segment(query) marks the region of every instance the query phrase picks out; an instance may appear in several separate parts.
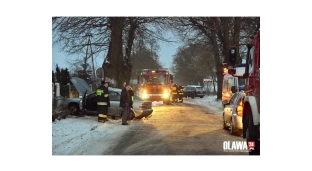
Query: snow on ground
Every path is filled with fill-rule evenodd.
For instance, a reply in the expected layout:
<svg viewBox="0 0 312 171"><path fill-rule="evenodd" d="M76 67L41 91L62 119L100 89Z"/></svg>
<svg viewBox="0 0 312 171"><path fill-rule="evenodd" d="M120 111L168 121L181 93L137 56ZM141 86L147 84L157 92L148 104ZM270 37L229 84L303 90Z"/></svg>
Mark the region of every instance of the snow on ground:
<svg viewBox="0 0 312 171"><path fill-rule="evenodd" d="M100 155L105 151L98 151L98 146L102 146L111 147L114 143L114 142L118 141L121 136L129 127L121 125L121 120L110 120L104 123L99 123L96 116L87 116L78 118L74 117L71 117L53 122L52 125L52 155L69 155L74 154L85 155L83 154L92 155ZM92 150L87 152L82 149L87 149ZM105 139L105 144L102 143L102 139ZM108 150L107 148L103 150ZM100 148L103 149L103 147Z"/></svg>
<svg viewBox="0 0 312 171"><path fill-rule="evenodd" d="M99 123L96 116L86 116L84 117L70 117L61 120L57 120L52 123L52 155L100 155L106 152L105 150L110 150L109 148L113 147L116 142L120 141L122 134L126 132L130 127L121 125L121 120L110 120L104 123ZM204 98L184 99L188 103L194 103L202 105L218 113L218 114L222 113L222 106L221 100L216 101L216 96L205 96ZM162 102L153 102L154 106L162 105ZM100 145L102 150L104 145L105 146L104 151L98 151ZM88 149L88 151L84 151L84 149ZM103 146L103 141L105 143Z"/></svg>
<svg viewBox="0 0 312 171"><path fill-rule="evenodd" d="M202 98L197 97L193 99L189 98L188 99L184 98L184 101L188 103L194 103L199 104L205 106L214 111L218 112L223 111L222 102L221 100L216 101L217 97L216 95L212 96L205 96ZM162 101L158 102L154 101L156 102L153 102L153 106L156 106L163 105L163 103Z"/></svg>
<svg viewBox="0 0 312 171"><path fill-rule="evenodd" d="M218 100L216 100L217 98L216 94L215 96L205 96L204 98L204 102L207 103L208 106L216 108L215 109L215 110L219 110L223 111L222 102L221 100L216 101Z"/></svg>
<svg viewBox="0 0 312 171"><path fill-rule="evenodd" d="M219 113L223 111L222 102L221 100L216 101L217 96L216 95L214 96L205 96L202 98L197 97L193 99L189 98L187 99L184 98L184 102L187 103L191 103L200 105L210 109L211 110L216 112Z"/></svg>

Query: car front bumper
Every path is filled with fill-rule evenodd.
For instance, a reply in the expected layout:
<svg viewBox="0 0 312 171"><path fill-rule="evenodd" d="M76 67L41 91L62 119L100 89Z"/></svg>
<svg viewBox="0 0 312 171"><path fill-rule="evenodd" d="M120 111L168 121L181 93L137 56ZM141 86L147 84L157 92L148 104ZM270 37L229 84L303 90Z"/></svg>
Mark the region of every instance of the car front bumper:
<svg viewBox="0 0 312 171"><path fill-rule="evenodd" d="M135 117L146 117L152 114L153 110L154 109L145 109L143 110L135 110Z"/></svg>
<svg viewBox="0 0 312 171"><path fill-rule="evenodd" d="M169 96L159 95L150 95L152 96L142 97L143 100L156 101L165 101L169 99Z"/></svg>

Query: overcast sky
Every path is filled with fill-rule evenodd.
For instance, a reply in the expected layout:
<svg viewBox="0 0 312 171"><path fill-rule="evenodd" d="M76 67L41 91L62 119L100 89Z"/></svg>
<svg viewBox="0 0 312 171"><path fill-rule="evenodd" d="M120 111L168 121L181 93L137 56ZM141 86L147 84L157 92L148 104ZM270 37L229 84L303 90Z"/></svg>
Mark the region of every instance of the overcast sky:
<svg viewBox="0 0 312 171"><path fill-rule="evenodd" d="M182 45L182 43L170 43L159 41L160 48L158 53L159 59L162 64L164 64L164 68L166 68L170 69L172 65L173 57L173 55L175 55L177 51L178 47ZM52 69L55 70L55 64L59 64L57 65L61 68L69 68L70 66L66 61L71 59L75 59L78 57L76 56L69 56L63 52L61 52L59 47L58 45L56 46L52 46ZM95 68L97 68L101 66L104 59L104 56L99 56L95 57L94 55L95 61ZM170 40L174 40L173 34L169 33L168 32L168 36L172 39Z"/></svg>

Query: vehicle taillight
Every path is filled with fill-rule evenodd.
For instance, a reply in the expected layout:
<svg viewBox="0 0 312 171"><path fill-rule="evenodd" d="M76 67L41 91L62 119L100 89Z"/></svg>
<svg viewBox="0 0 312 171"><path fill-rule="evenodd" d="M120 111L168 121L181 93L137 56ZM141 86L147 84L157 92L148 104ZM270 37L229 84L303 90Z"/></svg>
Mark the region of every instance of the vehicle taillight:
<svg viewBox="0 0 312 171"><path fill-rule="evenodd" d="M242 116L243 110L243 101L241 100L238 107L236 109L237 116Z"/></svg>
<svg viewBox="0 0 312 171"><path fill-rule="evenodd" d="M140 105L139 108L142 109L146 108L146 106L144 105Z"/></svg>

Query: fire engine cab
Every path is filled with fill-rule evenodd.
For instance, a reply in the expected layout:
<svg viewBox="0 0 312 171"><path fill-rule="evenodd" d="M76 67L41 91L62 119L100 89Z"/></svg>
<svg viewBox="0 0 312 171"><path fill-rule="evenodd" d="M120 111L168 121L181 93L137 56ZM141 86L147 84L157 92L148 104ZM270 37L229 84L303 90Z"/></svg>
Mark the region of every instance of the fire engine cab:
<svg viewBox="0 0 312 171"><path fill-rule="evenodd" d="M171 100L171 83L173 83L173 76L170 74L168 69L143 69L140 76L138 76L139 94L141 98L145 100L156 101L162 101L166 104L170 104Z"/></svg>
<svg viewBox="0 0 312 171"><path fill-rule="evenodd" d="M260 155L260 30L257 30L256 34L252 37L250 41L247 45L247 51L245 73L244 71L243 77L246 79L245 84L244 91L246 95L244 99L243 108L243 116L242 120L243 124L243 138L246 139L248 146L252 146L254 150L249 150L249 155ZM230 51L230 62L233 67L236 64L231 61L235 61L235 53L231 53L237 51L236 47L231 47Z"/></svg>
<svg viewBox="0 0 312 171"><path fill-rule="evenodd" d="M234 93L238 92L239 91L244 91L245 79L243 76L243 75L245 71L245 64L238 64L236 65L235 74L232 74L228 73L228 70L227 67L224 71L223 75L224 75L223 79L222 92L222 104L223 104L227 104L230 100ZM225 106L223 105L223 109Z"/></svg>

